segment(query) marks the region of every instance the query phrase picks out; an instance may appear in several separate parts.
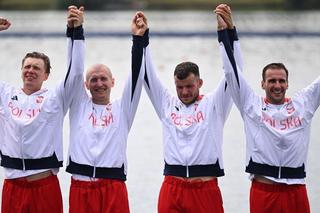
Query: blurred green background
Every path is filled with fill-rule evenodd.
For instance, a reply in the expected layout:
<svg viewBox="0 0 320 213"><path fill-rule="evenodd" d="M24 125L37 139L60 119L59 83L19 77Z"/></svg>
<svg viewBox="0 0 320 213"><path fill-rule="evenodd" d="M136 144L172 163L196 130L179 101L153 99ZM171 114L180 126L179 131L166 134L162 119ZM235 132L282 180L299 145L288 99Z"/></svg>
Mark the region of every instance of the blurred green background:
<svg viewBox="0 0 320 213"><path fill-rule="evenodd" d="M232 6L232 8L239 10L315 10L320 9L320 0L227 0L223 1L213 0L0 0L0 10L59 10L64 9L69 5L73 4L78 5L84 5L87 10L135 10L139 9L158 10L205 10L213 8L220 3L226 3Z"/></svg>

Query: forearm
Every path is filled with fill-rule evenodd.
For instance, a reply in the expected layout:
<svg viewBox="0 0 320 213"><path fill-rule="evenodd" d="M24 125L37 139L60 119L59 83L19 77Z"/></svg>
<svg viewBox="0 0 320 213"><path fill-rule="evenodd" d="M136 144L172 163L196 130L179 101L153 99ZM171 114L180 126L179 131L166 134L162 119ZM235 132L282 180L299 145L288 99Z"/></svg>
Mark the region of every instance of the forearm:
<svg viewBox="0 0 320 213"><path fill-rule="evenodd" d="M220 45L220 49L225 77L227 81L227 86L235 103L238 107L240 109L245 105L246 99L247 98L251 90L246 83L243 77L241 72L239 72L237 62L234 56L233 51L230 44L227 32L226 30L222 31L219 31L218 33Z"/></svg>
<svg viewBox="0 0 320 213"><path fill-rule="evenodd" d="M67 110L71 103L73 99L81 96L85 91L83 83L84 61L84 57L85 53L84 49L84 35L82 26L74 28L68 28L67 31L68 45L67 43L68 48L67 71L63 85L63 86L60 90L62 95L64 110Z"/></svg>
<svg viewBox="0 0 320 213"><path fill-rule="evenodd" d="M67 30L68 46L68 60L67 58L68 64L68 70L66 78L66 82L69 77L73 78L71 77L78 75L83 75L84 69L84 31L82 25L81 26L74 28L69 28L69 26Z"/></svg>
<svg viewBox="0 0 320 213"><path fill-rule="evenodd" d="M143 36L132 35L132 39L133 43L132 48L131 69L132 73L132 87L131 96L133 96L139 76L141 76L140 73L141 69L142 71L143 62L142 64L143 60L144 49L148 46L149 42L149 38L148 35L149 31L147 30L144 34Z"/></svg>

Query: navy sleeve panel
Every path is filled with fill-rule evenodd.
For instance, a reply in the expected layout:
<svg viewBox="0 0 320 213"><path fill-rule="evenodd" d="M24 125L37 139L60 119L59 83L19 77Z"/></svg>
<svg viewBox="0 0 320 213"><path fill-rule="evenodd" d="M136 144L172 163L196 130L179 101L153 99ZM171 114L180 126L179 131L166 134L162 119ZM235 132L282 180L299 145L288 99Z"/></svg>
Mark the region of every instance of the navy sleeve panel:
<svg viewBox="0 0 320 213"><path fill-rule="evenodd" d="M84 40L84 33L82 25L79 26L74 28L67 27L66 35L73 40Z"/></svg>
<svg viewBox="0 0 320 213"><path fill-rule="evenodd" d="M149 30L148 28L143 36L144 43L144 47L147 47L149 43ZM148 79L147 74L147 72L145 72L145 74L144 79L148 87L149 88L150 88ZM147 69L145 65L145 70Z"/></svg>
<svg viewBox="0 0 320 213"><path fill-rule="evenodd" d="M72 40L72 47L71 47L73 50L73 40L84 40L84 31L82 25L79 26L75 28L73 28L67 27L66 36ZM68 68L68 69L64 82L64 88L65 86L70 73L72 62L72 55L70 61Z"/></svg>
<svg viewBox="0 0 320 213"><path fill-rule="evenodd" d="M71 28L67 26L66 35L67 37L72 38L73 36L73 34L74 28Z"/></svg>
<svg viewBox="0 0 320 213"><path fill-rule="evenodd" d="M68 68L66 76L64 82L64 88L65 86L70 73L72 61L72 58L71 58Z"/></svg>
<svg viewBox="0 0 320 213"><path fill-rule="evenodd" d="M237 34L236 27L232 28L234 29L229 29L227 30L229 38L230 44L231 44L231 48L234 49L233 47L233 43L234 41L238 41L239 39Z"/></svg>
<svg viewBox="0 0 320 213"><path fill-rule="evenodd" d="M143 54L144 42L144 36L140 36L132 35L133 39L132 54L132 68L131 66L132 72L132 87L131 100L132 100L136 86L136 85L141 68Z"/></svg>
<svg viewBox="0 0 320 213"><path fill-rule="evenodd" d="M147 29L144 34L143 37L143 43L144 47L147 47L149 43L149 29Z"/></svg>
<svg viewBox="0 0 320 213"><path fill-rule="evenodd" d="M150 90L149 80L148 79L147 72L145 72L144 81L145 79L146 84Z"/></svg>
<svg viewBox="0 0 320 213"><path fill-rule="evenodd" d="M232 47L230 41L229 36L227 30L222 30L218 31L218 38L219 42L222 42L224 46L228 57L231 64L233 68L234 73L236 77L238 85L240 88L239 78L236 63L234 56Z"/></svg>

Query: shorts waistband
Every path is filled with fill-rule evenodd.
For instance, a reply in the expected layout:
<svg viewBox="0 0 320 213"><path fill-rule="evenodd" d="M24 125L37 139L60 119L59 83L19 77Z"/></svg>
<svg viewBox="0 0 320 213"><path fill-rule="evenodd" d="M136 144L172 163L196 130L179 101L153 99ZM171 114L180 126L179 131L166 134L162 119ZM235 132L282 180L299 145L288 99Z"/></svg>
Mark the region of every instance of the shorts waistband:
<svg viewBox="0 0 320 213"><path fill-rule="evenodd" d="M28 181L26 177L24 177L13 179L4 179L5 183L19 186L21 187L30 188L42 186L48 185L53 183L51 182L55 182L59 180L58 179L56 175L51 175L42 179L32 181Z"/></svg>
<svg viewBox="0 0 320 213"><path fill-rule="evenodd" d="M191 188L211 187L215 187L214 188L218 187L218 182L217 178L215 178L211 180L205 181L203 181L199 179L194 180L190 181L191 180L185 180L181 179L171 176L165 176L164 179L164 183L169 184L175 185L180 187Z"/></svg>
<svg viewBox="0 0 320 213"><path fill-rule="evenodd" d="M219 161L217 160L215 164L197 165L184 166L182 165L170 165L165 162L164 173L162 173L166 176L170 176L187 177L193 177L212 176L217 177L224 176L224 170L220 168Z"/></svg>
<svg viewBox="0 0 320 213"><path fill-rule="evenodd" d="M253 179L252 182L252 188L259 189L264 191L273 192L278 192L294 190L301 188L305 188L306 186L303 184L294 184L290 185L282 183L270 184L259 182Z"/></svg>
<svg viewBox="0 0 320 213"><path fill-rule="evenodd" d="M106 186L111 185L115 183L125 184L123 180L113 179L99 179L95 181L89 181L77 180L71 177L71 183L72 187L87 188L98 188L102 186Z"/></svg>

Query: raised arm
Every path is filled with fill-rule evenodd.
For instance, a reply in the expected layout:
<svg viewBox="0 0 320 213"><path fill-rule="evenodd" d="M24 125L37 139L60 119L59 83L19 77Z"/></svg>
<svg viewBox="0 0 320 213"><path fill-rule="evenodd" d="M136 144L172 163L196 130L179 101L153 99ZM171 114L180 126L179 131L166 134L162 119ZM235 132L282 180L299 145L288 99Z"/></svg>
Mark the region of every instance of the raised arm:
<svg viewBox="0 0 320 213"><path fill-rule="evenodd" d="M133 41L132 50L131 68L131 72L125 86L121 101L122 110L123 110L128 120L128 127L130 128L134 118L140 98L142 89L143 82L143 78L145 73L144 60L144 55L145 47L149 44L144 42L144 35L147 31L148 27L147 19L143 12L139 11L133 17L131 23L131 29Z"/></svg>
<svg viewBox="0 0 320 213"><path fill-rule="evenodd" d="M222 4L218 5L214 12L217 14L217 30L219 31L226 30L228 35L228 39L232 48L237 65L240 69L242 72L243 68L242 52L241 54L241 52L239 39L237 33L236 28L233 21L231 8L227 5L225 4Z"/></svg>
<svg viewBox="0 0 320 213"><path fill-rule="evenodd" d="M11 25L10 21L4 18L0 17L0 31L2 31L7 30L10 26ZM0 114L1 112L1 107L3 103L2 102L2 97L3 91L5 87L5 84L4 83L0 81L0 96L1 94L0 99Z"/></svg>
<svg viewBox="0 0 320 213"><path fill-rule="evenodd" d="M320 76L316 79L309 85L307 87L303 89L295 95L298 99L304 99L305 101L305 107L307 112L310 113L311 116L313 116L315 111L317 110L320 104Z"/></svg>
<svg viewBox="0 0 320 213"><path fill-rule="evenodd" d="M85 93L85 89L83 85L84 59L84 34L82 25L84 21L84 8L80 6L79 10L76 6L69 6L67 16L67 47L68 45L67 72L61 90L62 97L64 101L63 102L64 111L66 112L69 107L74 99L75 98Z"/></svg>
<svg viewBox="0 0 320 213"><path fill-rule="evenodd" d="M240 49L240 45L233 23L229 21L231 16L231 11L229 7L224 5L220 6L220 5L216 8L215 12L217 15L217 21L218 37L220 45L220 50L226 79L233 99L242 114L245 105L249 103L248 101L255 95L251 88L247 84L241 72L242 68L242 58ZM230 34L230 30L231 26L234 29L233 34Z"/></svg>
<svg viewBox="0 0 320 213"><path fill-rule="evenodd" d="M0 17L0 31L2 31L7 30L10 26L11 25L10 21L4 18Z"/></svg>
<svg viewBox="0 0 320 213"><path fill-rule="evenodd" d="M165 112L166 106L164 109L163 105L166 105L170 99L170 95L168 91L162 84L158 76L152 60L150 48L148 45L145 49L144 58L145 56L145 67L144 86L145 90L151 101L159 118L162 119ZM144 36L145 43L149 43L149 35L148 31L147 31Z"/></svg>

